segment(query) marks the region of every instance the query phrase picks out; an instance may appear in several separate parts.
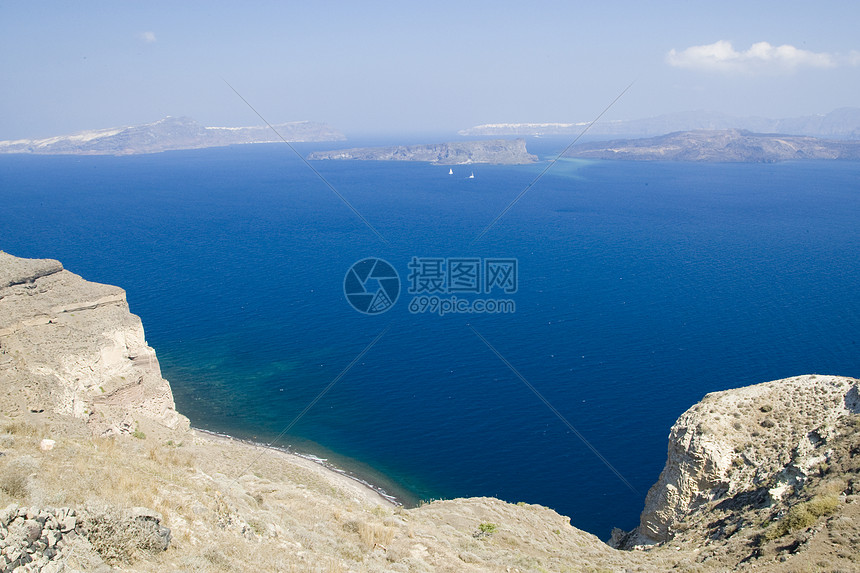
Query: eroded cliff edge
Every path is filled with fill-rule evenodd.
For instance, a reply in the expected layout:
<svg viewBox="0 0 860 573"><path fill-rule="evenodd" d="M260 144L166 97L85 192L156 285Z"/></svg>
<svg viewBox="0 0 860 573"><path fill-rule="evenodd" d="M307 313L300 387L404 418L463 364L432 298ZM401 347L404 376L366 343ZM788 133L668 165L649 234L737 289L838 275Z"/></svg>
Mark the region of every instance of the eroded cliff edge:
<svg viewBox="0 0 860 573"><path fill-rule="evenodd" d="M712 509L711 504L746 497L762 507L778 507L801 492L809 478L819 477L833 460L835 444L845 439L845 431L857 434L855 425L843 426L842 422L860 412L858 380L844 377L807 375L709 394L679 417L670 430L667 462L657 482L648 492L639 527L621 540L620 532L616 532L617 543L624 547L670 541L689 524L691 518ZM840 489L839 493L853 493L853 487Z"/></svg>
<svg viewBox="0 0 860 573"><path fill-rule="evenodd" d="M170 384L163 378L154 350L146 344L141 320L129 311L125 291L118 287L89 282L65 269L59 261L47 259L21 259L0 251L0 387L7 389L7 409L37 413L47 411L84 420L94 435L103 436L133 432L141 418L154 421L172 429L188 427L188 420L176 411Z"/></svg>

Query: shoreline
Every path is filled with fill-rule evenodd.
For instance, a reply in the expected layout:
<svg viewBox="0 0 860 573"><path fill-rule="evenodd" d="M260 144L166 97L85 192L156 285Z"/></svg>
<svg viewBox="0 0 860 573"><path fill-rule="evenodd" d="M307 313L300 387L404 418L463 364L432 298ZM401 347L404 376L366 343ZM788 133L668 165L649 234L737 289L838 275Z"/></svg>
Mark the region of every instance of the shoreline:
<svg viewBox="0 0 860 573"><path fill-rule="evenodd" d="M214 442L228 442L241 444L287 456L293 461L302 461L301 465L325 472L327 476L335 478L339 481L348 480L350 485L359 484L365 491L370 492L383 501L395 507L405 507L404 503L395 496L389 493L383 488L349 471L332 464L325 458L321 458L312 454L298 452L290 449L262 443L252 440L235 437L225 433L200 428L192 426L190 429L195 433L195 437L200 434Z"/></svg>

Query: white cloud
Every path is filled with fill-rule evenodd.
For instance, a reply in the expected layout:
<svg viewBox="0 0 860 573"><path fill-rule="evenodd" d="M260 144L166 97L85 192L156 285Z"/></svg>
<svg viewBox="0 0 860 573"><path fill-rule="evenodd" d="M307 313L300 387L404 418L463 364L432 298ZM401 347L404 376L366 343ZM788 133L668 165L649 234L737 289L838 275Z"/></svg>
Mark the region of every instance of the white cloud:
<svg viewBox="0 0 860 573"><path fill-rule="evenodd" d="M138 34L137 37L147 43L152 43L156 42L156 37L154 32L150 31L146 31Z"/></svg>
<svg viewBox="0 0 860 573"><path fill-rule="evenodd" d="M722 40L708 45L692 46L679 52L673 49L666 55L667 62L672 66L692 69L755 73L760 72L789 72L801 67L822 68L832 68L842 63L837 56L826 53L818 53L800 49L790 45L773 46L767 42L754 43L747 51L736 51L729 41ZM851 64L858 59L849 57L845 62Z"/></svg>

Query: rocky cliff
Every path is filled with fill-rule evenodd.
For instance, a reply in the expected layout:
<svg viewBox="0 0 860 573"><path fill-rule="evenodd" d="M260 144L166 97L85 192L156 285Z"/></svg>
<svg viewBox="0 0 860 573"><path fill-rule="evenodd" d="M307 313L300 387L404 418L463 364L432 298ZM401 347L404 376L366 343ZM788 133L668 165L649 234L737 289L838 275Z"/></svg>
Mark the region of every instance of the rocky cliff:
<svg viewBox="0 0 860 573"><path fill-rule="evenodd" d="M480 163L501 164L526 164L536 162L539 158L528 153L524 139L509 140L499 139L499 140L455 142L436 144L343 149L339 150L315 152L308 155L308 160L321 160L325 159L346 160L413 161L418 161L449 165Z"/></svg>
<svg viewBox="0 0 860 573"><path fill-rule="evenodd" d="M860 398L857 379L811 375L764 383L748 387L708 394L679 418L670 430L667 462L657 482L648 493L639 526L627 540L626 546L671 541L679 524L712 501L731 499L743 493L758 492L764 504L776 505L792 492L800 491L811 475L817 475L822 465L829 463L840 420L852 414L860 413Z"/></svg>
<svg viewBox="0 0 860 573"><path fill-rule="evenodd" d="M124 290L117 287L89 282L66 270L55 260L20 259L0 251L0 385L7 393L7 409L40 413L46 411L85 420L95 434L100 435L134 432L137 419L146 418L172 428L188 426L187 419L176 412L169 383L163 379L154 350L146 344L140 319L129 312Z"/></svg>

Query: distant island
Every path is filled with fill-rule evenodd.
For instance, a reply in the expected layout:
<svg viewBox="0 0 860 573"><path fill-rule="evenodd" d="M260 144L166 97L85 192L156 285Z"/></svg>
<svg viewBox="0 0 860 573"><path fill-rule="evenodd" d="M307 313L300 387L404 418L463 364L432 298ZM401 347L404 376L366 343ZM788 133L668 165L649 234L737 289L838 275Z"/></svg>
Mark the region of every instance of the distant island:
<svg viewBox="0 0 860 573"><path fill-rule="evenodd" d="M77 155L122 155L154 153L171 150L195 149L242 144L280 142L280 138L267 126L243 127L205 127L189 117L167 117L156 122L140 125L79 132L75 134L35 140L26 139L6 141L0 141L0 153L56 154ZM286 141L296 142L340 141L346 139L343 134L322 123L303 121L273 125Z"/></svg>
<svg viewBox="0 0 860 573"><path fill-rule="evenodd" d="M831 140L805 136L753 133L745 130L731 129L727 130L699 130L678 132L651 138L627 139L581 144L572 148L565 156L579 158L648 161L738 162L765 163L798 160L860 160L860 141Z"/></svg>
<svg viewBox="0 0 860 573"><path fill-rule="evenodd" d="M680 112L633 120L600 120L588 130L588 135L631 137L655 136L679 131L741 129L759 133L785 133L837 139L860 139L860 108L847 107L838 109L826 114L777 119L758 117L737 117L717 112L699 111ZM590 120L567 123L505 123L483 124L459 131L462 136L535 136L578 135L589 125Z"/></svg>
<svg viewBox="0 0 860 573"><path fill-rule="evenodd" d="M447 165L456 165L478 163L501 164L527 164L539 161L536 156L528 153L524 139L507 140L498 139L485 141L469 141L419 145L358 148L314 152L308 155L307 160L365 160L388 161L416 161Z"/></svg>

